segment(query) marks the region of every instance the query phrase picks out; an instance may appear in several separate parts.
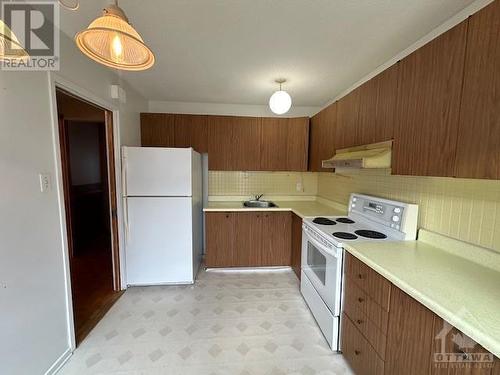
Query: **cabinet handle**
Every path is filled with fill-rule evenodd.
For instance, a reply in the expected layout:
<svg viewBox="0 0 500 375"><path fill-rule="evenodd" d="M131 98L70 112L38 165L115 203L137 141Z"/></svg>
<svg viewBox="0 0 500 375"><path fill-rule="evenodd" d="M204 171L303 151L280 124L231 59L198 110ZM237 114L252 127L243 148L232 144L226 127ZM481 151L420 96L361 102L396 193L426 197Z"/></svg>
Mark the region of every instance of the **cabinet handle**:
<svg viewBox="0 0 500 375"><path fill-rule="evenodd" d="M356 324L361 324L364 322L360 319L359 318L356 322L358 323Z"/></svg>
<svg viewBox="0 0 500 375"><path fill-rule="evenodd" d="M229 215L228 214L224 217L229 218Z"/></svg>
<svg viewBox="0 0 500 375"><path fill-rule="evenodd" d="M358 299L359 304L360 303L364 302L364 299L360 297Z"/></svg>
<svg viewBox="0 0 500 375"><path fill-rule="evenodd" d="M363 279L366 277L362 274L360 272L358 275L358 279L362 280Z"/></svg>
<svg viewBox="0 0 500 375"><path fill-rule="evenodd" d="M360 355L362 353L358 350L355 350L354 352L356 356Z"/></svg>

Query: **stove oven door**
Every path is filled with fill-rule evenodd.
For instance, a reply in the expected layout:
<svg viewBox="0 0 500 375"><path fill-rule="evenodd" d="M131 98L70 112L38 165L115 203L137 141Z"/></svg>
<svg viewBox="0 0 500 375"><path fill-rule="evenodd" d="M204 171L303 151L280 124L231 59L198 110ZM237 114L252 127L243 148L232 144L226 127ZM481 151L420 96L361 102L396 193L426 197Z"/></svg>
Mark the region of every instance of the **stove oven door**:
<svg viewBox="0 0 500 375"><path fill-rule="evenodd" d="M341 285L342 271L342 260L343 248L335 248L331 249L324 245L304 228L303 232L302 253L302 270L309 280L328 308L334 316L340 316Z"/></svg>

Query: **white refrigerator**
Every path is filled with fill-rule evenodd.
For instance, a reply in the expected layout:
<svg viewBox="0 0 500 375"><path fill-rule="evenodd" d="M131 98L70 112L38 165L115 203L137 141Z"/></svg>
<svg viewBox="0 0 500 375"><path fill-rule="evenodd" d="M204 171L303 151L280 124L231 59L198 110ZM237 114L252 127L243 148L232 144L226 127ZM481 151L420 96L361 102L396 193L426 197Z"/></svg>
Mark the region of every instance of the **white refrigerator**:
<svg viewBox="0 0 500 375"><path fill-rule="evenodd" d="M189 284L194 282L201 261L203 242L202 216L203 200L202 175L203 175L201 155L190 148L122 147L122 162L125 221L126 275L127 285Z"/></svg>

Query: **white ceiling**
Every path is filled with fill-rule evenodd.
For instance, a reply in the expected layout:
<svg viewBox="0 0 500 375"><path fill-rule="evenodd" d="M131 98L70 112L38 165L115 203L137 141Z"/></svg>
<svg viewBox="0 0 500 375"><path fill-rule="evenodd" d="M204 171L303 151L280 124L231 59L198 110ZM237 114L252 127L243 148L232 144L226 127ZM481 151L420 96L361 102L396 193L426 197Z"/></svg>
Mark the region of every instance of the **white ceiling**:
<svg viewBox="0 0 500 375"><path fill-rule="evenodd" d="M294 105L309 106L322 105L470 4L471 0L160 0L120 0L119 4L125 11L131 22L156 54L156 65L146 72L126 72L122 76L149 100L191 102L250 104L266 104L275 87L274 78L285 77L289 82L284 86L293 97ZM61 24L63 31L72 36L91 22L110 1L94 0L82 0L78 12L61 11Z"/></svg>

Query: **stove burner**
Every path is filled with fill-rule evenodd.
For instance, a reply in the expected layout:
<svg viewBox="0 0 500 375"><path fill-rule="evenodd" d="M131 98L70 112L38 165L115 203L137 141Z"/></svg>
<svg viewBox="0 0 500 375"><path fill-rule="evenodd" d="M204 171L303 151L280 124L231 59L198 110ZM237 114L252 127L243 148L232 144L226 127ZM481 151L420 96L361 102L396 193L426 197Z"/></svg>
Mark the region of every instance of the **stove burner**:
<svg viewBox="0 0 500 375"><path fill-rule="evenodd" d="M342 223L349 224L353 224L356 222L348 218L337 218L336 221Z"/></svg>
<svg viewBox="0 0 500 375"><path fill-rule="evenodd" d="M376 231L368 230L358 230L354 232L363 237L377 239L384 239L388 237L384 234Z"/></svg>
<svg viewBox="0 0 500 375"><path fill-rule="evenodd" d="M318 217L313 220L313 223L323 225L335 225L336 223L336 222L330 219L322 217Z"/></svg>
<svg viewBox="0 0 500 375"><path fill-rule="evenodd" d="M341 239L350 240L354 240L358 238L357 236L351 233L345 232L335 232L334 231L333 236Z"/></svg>

